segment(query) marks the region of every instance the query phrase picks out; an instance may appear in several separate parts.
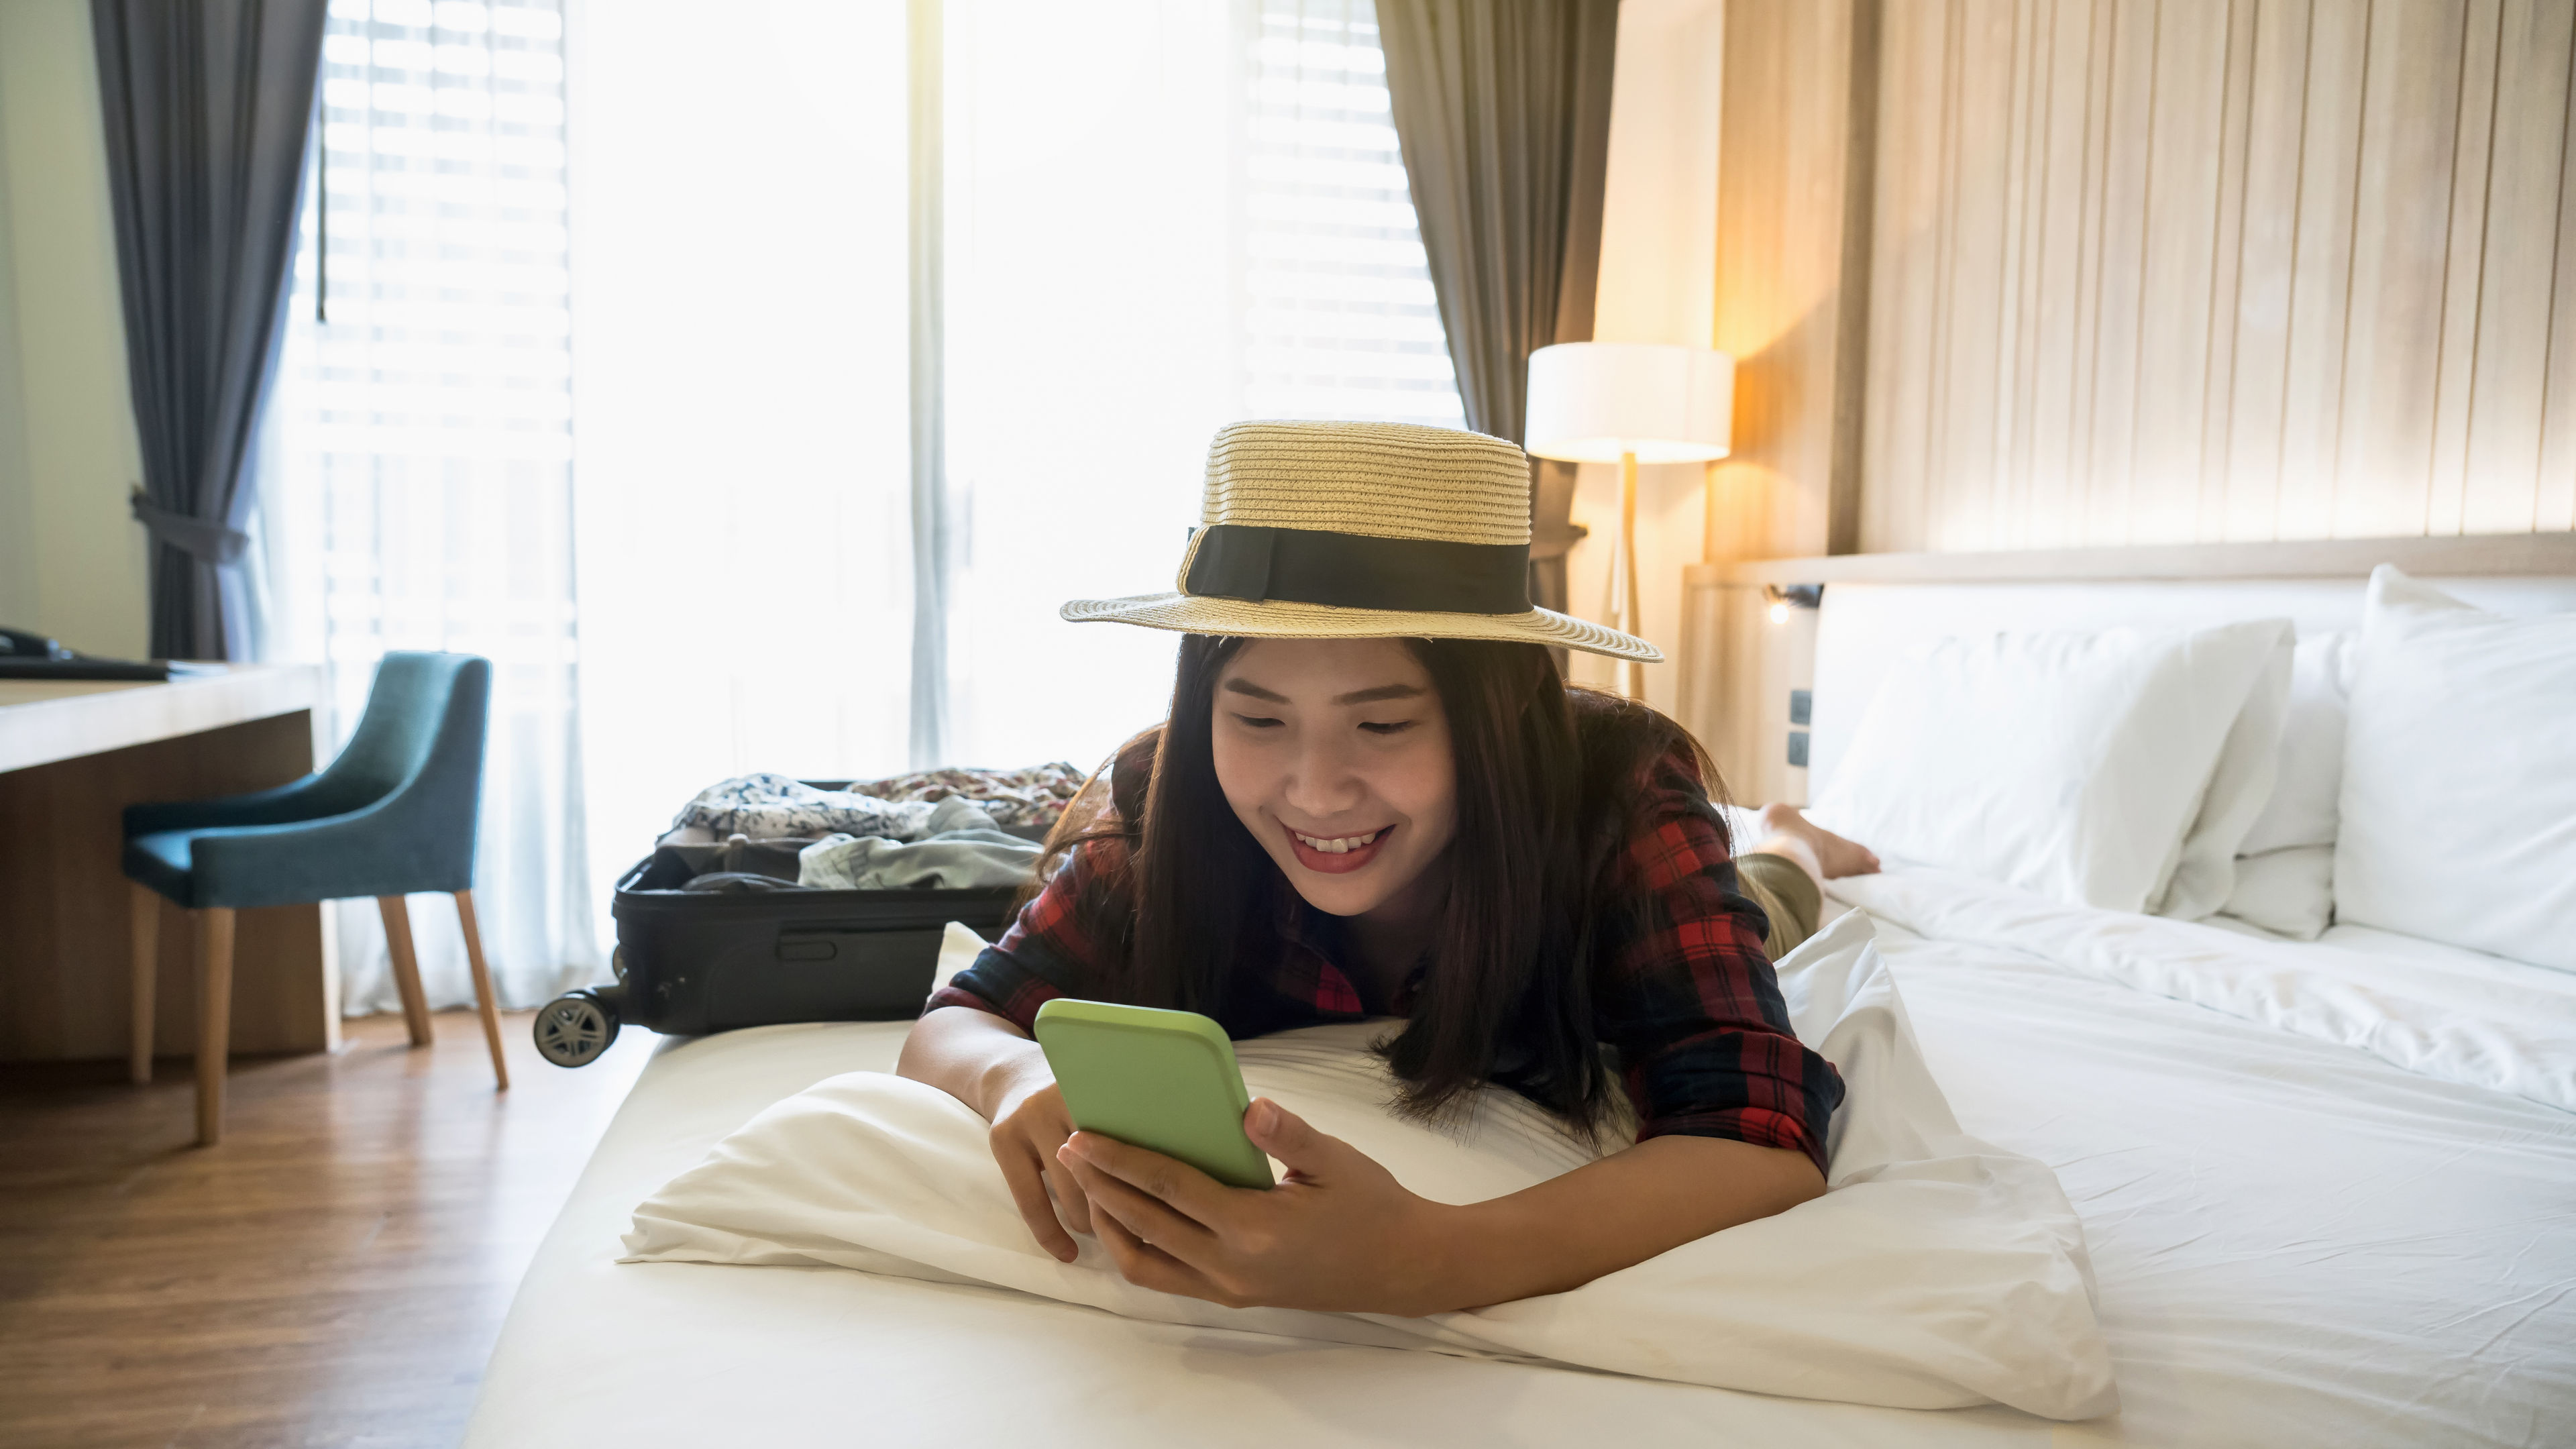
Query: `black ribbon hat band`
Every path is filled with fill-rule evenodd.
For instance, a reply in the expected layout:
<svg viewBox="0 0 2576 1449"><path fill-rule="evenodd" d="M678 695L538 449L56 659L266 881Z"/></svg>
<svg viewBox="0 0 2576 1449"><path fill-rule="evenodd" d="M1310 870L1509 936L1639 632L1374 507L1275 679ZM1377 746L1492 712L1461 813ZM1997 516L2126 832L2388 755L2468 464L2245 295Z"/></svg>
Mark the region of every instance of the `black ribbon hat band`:
<svg viewBox="0 0 2576 1449"><path fill-rule="evenodd" d="M1203 513L1180 572L1179 591L1067 602L1059 613L1069 622L1114 622L1195 634L1266 638L1423 637L1529 643L1652 662L1662 657L1652 644L1623 632L1531 606L1529 579L1529 460L1516 445L1500 437L1399 423L1251 419L1221 428L1209 446Z"/></svg>
<svg viewBox="0 0 2576 1449"><path fill-rule="evenodd" d="M1516 615L1530 611L1527 589L1527 544L1489 545L1235 524L1216 524L1203 527L1183 587L1190 595L1260 601L1288 601L1339 607L1408 612Z"/></svg>

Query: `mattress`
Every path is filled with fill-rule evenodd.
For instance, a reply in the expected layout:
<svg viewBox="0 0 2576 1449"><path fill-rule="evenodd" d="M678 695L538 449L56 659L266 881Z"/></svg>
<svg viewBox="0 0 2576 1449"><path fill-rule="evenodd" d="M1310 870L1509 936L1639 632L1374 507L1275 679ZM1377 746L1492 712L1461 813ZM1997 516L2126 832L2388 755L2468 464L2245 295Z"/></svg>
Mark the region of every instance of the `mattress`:
<svg viewBox="0 0 2576 1449"><path fill-rule="evenodd" d="M1884 923L1879 937L1932 1065L1966 1130L2050 1163L2084 1219L2124 1407L2116 1417L2058 1426L1999 1408L1929 1413L1783 1399L1540 1366L1143 1323L1008 1293L831 1270L614 1263L632 1205L766 1105L835 1073L890 1067L904 1024L786 1026L664 1044L603 1139L518 1292L468 1433L469 1446L613 1439L623 1445L913 1443L1526 1443L2202 1445L2552 1444L2576 1437L2576 1115L2522 1096L2408 1070L2368 1051L2088 975L1998 940L1930 939ZM2352 939L2300 947L2320 963L2401 960L2382 942ZM2237 937L2205 930L2203 957ZM2576 1022L2576 976L2563 997Z"/></svg>

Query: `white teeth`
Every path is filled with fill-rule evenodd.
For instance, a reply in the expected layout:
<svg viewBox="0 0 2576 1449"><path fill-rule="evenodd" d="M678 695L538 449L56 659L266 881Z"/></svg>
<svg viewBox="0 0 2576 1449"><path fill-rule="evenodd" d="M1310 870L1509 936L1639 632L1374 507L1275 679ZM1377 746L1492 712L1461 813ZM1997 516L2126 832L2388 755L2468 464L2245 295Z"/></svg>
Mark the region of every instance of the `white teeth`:
<svg viewBox="0 0 2576 1449"><path fill-rule="evenodd" d="M1295 838L1310 848L1324 853L1343 854L1371 843L1384 831L1380 830L1361 836L1330 839L1323 839L1294 832Z"/></svg>

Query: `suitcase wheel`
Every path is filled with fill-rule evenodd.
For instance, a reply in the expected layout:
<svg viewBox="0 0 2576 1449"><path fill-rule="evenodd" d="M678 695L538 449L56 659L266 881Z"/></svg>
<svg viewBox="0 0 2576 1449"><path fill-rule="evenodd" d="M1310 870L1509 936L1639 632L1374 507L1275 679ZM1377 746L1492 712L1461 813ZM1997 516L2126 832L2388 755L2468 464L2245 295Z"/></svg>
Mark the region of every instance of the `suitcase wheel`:
<svg viewBox="0 0 2576 1449"><path fill-rule="evenodd" d="M594 990L580 989L558 997L538 1012L534 1025L535 1045L545 1059L563 1068L578 1068L596 1060L616 1039L619 1029L618 1015Z"/></svg>

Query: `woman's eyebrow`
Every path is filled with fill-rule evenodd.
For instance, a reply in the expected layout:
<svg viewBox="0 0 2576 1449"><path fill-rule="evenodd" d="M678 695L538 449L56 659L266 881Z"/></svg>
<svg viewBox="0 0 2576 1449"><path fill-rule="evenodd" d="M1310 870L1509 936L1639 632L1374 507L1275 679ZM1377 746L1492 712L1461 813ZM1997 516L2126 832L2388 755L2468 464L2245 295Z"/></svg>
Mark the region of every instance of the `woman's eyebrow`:
<svg viewBox="0 0 2576 1449"><path fill-rule="evenodd" d="M1344 694L1335 698L1333 704L1340 706L1346 706L1419 697L1429 692L1421 687L1402 683L1394 683Z"/></svg>
<svg viewBox="0 0 2576 1449"><path fill-rule="evenodd" d="M1338 707L1420 697L1428 693L1423 687L1403 683L1391 683L1337 696L1331 702ZM1222 682L1220 689L1225 692L1244 695L1267 702L1279 704L1294 703L1289 697L1267 689L1239 677L1229 677Z"/></svg>

